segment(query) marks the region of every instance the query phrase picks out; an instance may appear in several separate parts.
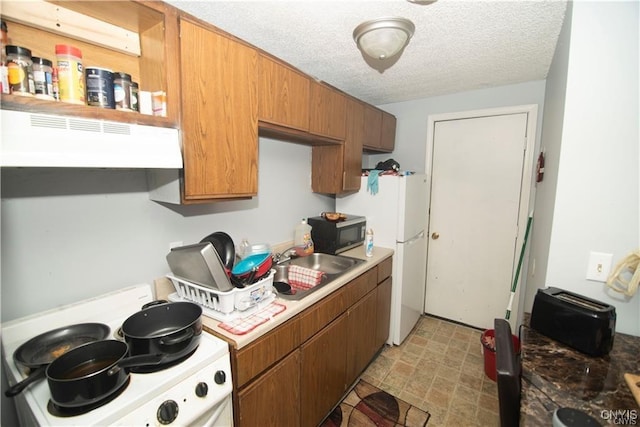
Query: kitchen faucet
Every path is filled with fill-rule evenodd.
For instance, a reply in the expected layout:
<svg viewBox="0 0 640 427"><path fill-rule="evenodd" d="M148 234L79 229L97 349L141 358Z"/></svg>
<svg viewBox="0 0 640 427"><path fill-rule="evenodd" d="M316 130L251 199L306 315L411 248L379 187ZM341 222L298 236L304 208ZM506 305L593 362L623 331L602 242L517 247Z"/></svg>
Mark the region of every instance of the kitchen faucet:
<svg viewBox="0 0 640 427"><path fill-rule="evenodd" d="M289 260L293 257L297 257L295 250L298 246L292 246L279 253L274 253L273 256L273 262L277 264L281 262L284 262ZM291 251L293 251L293 253L287 254Z"/></svg>

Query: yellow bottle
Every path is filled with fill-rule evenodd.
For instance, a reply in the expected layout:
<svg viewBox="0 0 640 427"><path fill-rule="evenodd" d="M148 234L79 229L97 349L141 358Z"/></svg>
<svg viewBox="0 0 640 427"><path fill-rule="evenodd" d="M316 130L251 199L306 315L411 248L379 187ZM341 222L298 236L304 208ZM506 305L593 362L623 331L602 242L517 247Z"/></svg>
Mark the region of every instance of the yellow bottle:
<svg viewBox="0 0 640 427"><path fill-rule="evenodd" d="M307 224L307 220L303 219L301 223L296 226L294 234L294 242L296 254L299 256L306 256L312 254L314 251L314 245L311 236L311 231L312 227Z"/></svg>

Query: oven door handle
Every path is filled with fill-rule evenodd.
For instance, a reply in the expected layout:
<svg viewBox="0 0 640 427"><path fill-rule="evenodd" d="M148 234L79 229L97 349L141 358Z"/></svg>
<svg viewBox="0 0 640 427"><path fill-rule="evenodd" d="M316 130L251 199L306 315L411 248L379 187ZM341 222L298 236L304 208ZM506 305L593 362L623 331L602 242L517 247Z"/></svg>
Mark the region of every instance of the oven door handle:
<svg viewBox="0 0 640 427"><path fill-rule="evenodd" d="M204 427L214 427L223 425L227 424L221 424L217 423L218 419L222 413L226 408L230 401L228 394L220 401L218 405L214 411L202 425Z"/></svg>

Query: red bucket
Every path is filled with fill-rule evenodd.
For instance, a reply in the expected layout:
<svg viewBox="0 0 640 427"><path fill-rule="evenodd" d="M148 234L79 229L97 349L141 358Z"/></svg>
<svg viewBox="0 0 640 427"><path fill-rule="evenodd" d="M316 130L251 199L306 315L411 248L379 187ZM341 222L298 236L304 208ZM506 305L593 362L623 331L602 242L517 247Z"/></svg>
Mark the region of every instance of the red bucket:
<svg viewBox="0 0 640 427"><path fill-rule="evenodd" d="M484 331L481 336L481 342L483 350L484 360L484 370L487 377L496 382L497 373L496 372L496 354L494 337L495 339L495 330L490 329ZM516 335L512 335L512 337L515 353L519 355L520 349L520 343L519 339ZM493 347L488 343L494 343Z"/></svg>

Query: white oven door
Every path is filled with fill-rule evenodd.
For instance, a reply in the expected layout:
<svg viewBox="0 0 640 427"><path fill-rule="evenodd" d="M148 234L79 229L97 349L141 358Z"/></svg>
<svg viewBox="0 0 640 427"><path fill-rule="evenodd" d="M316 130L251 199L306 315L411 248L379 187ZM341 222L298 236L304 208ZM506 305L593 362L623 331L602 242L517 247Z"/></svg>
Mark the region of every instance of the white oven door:
<svg viewBox="0 0 640 427"><path fill-rule="evenodd" d="M232 399L230 394L225 399L221 400L218 404L193 422L192 425L206 427L233 427L233 420Z"/></svg>

